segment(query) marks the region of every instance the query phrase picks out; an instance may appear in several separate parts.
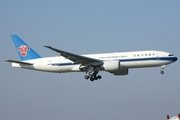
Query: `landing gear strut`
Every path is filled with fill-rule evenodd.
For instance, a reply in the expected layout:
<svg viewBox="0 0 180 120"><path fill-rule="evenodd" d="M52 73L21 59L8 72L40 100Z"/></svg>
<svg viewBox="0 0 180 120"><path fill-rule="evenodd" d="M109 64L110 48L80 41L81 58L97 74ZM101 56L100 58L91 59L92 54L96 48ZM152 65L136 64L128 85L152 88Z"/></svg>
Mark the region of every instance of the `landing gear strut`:
<svg viewBox="0 0 180 120"><path fill-rule="evenodd" d="M164 71L163 71L165 67L168 67L165 65L163 66L161 66L161 70L160 73L163 74L164 74Z"/></svg>

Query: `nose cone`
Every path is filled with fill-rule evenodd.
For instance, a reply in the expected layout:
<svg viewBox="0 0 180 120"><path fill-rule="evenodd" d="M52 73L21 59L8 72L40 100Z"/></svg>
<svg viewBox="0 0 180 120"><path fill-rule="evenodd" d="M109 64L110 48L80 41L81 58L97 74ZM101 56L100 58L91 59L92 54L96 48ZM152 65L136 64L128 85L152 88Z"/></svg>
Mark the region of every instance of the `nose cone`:
<svg viewBox="0 0 180 120"><path fill-rule="evenodd" d="M174 57L174 62L178 60L178 58L176 57Z"/></svg>
<svg viewBox="0 0 180 120"><path fill-rule="evenodd" d="M178 60L178 58L176 57L170 57L167 59L171 62L174 62Z"/></svg>

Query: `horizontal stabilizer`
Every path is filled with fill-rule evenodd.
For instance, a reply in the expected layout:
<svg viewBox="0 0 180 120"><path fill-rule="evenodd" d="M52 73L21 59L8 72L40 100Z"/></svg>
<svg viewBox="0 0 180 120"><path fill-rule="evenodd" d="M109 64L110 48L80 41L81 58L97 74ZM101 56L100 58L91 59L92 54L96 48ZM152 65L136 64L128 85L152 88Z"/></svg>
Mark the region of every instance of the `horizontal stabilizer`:
<svg viewBox="0 0 180 120"><path fill-rule="evenodd" d="M3 60L7 62L22 64L27 65L34 65L31 63L23 62L21 61L9 60Z"/></svg>

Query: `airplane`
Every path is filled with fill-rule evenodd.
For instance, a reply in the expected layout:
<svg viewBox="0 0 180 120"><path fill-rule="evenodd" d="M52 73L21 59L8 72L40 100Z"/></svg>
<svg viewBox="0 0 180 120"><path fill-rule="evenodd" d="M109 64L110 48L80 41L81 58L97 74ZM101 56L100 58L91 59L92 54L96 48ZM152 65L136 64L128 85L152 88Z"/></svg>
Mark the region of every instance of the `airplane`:
<svg viewBox="0 0 180 120"><path fill-rule="evenodd" d="M21 59L21 61L13 60L4 60L4 61L12 63L12 67L15 67L41 71L58 73L75 72L85 72L85 76L84 78L91 81L97 80L102 78L102 76L98 75L99 71L104 71L109 72L115 75L127 75L130 68L135 68L156 67L161 66L161 70L160 73L164 75L164 69L167 65L177 61L178 58L173 55L173 54L166 52L153 50L145 51L122 52L108 53L98 54L94 54L80 55L68 52L54 48L50 46L43 46L54 51L60 54L62 56L50 57L45 57L43 58L40 56L28 45L20 38L16 35L11 35L11 37L13 41L17 51Z"/></svg>
<svg viewBox="0 0 180 120"><path fill-rule="evenodd" d="M167 116L167 120L180 120L180 113L177 118L177 116L175 116L170 118L168 114Z"/></svg>

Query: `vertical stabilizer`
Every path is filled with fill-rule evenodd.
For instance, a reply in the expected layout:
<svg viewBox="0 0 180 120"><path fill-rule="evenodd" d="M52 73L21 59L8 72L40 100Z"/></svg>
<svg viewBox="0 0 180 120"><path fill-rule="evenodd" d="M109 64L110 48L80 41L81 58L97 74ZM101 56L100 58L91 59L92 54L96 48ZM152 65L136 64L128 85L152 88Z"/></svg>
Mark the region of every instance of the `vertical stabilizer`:
<svg viewBox="0 0 180 120"><path fill-rule="evenodd" d="M16 35L11 35L11 37L13 41L17 51L21 59L21 61L29 60L33 59L42 58L29 46L20 38Z"/></svg>

